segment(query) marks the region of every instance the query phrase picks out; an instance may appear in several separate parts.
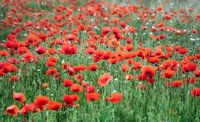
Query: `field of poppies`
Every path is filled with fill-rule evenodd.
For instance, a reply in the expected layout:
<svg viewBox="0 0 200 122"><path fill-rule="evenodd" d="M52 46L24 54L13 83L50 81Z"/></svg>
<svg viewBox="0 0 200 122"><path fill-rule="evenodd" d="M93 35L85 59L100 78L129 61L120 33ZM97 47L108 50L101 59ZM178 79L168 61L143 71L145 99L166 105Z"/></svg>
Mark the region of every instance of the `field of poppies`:
<svg viewBox="0 0 200 122"><path fill-rule="evenodd" d="M150 4L144 4L142 0L138 0L134 3L119 1L77 0L0 0L0 11L0 107L0 121L5 122L82 122L143 122L147 121L154 122L200 122L200 13L200 9L196 2L180 3L176 1L164 0L159 1L155 0Z"/></svg>

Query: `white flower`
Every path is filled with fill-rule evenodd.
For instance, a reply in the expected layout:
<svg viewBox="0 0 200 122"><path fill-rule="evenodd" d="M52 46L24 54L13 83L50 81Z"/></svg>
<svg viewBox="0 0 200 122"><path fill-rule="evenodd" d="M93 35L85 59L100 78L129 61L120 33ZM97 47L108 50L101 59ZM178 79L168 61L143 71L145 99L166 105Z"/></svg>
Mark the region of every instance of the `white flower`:
<svg viewBox="0 0 200 122"><path fill-rule="evenodd" d="M128 25L124 28L127 30L128 30L130 26Z"/></svg>
<svg viewBox="0 0 200 122"><path fill-rule="evenodd" d="M116 90L115 90L111 93L116 93L118 91Z"/></svg>
<svg viewBox="0 0 200 122"><path fill-rule="evenodd" d="M129 75L126 75L125 79L128 80L129 79Z"/></svg>
<svg viewBox="0 0 200 122"><path fill-rule="evenodd" d="M63 64L66 62L63 60L60 62Z"/></svg>

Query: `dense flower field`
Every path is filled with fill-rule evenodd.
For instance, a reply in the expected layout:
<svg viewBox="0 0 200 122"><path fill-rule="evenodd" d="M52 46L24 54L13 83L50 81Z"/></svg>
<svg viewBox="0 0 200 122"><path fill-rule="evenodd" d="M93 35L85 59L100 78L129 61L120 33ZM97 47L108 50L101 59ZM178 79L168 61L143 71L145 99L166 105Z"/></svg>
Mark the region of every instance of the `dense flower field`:
<svg viewBox="0 0 200 122"><path fill-rule="evenodd" d="M188 7L183 9L178 9L165 1L163 3L157 4L155 8L139 5L126 5L116 4L106 1L102 2L75 0L62 0L57 1L45 0L2 0L0 8L0 103L0 121L4 122L19 121L27 122L28 121L39 122L48 121L50 122L61 121L77 122L75 121L97 122L108 122L123 121L127 122L148 121L157 122L164 121L178 121L182 122L191 121L200 121L200 36L200 13L199 8Z"/></svg>

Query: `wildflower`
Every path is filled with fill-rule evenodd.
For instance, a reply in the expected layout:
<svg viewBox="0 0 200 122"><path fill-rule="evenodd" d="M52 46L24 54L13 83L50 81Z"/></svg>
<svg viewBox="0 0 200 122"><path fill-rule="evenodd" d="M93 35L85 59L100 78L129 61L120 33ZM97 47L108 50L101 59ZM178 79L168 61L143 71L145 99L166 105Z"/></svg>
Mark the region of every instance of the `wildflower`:
<svg viewBox="0 0 200 122"><path fill-rule="evenodd" d="M78 84L72 84L70 87L70 91L75 92L81 92L82 90L82 86Z"/></svg>
<svg viewBox="0 0 200 122"><path fill-rule="evenodd" d="M167 82L166 86L167 85L172 87L176 87L177 88L182 86L183 84L183 82L179 80L176 80L172 82Z"/></svg>
<svg viewBox="0 0 200 122"><path fill-rule="evenodd" d="M194 97L200 97L200 88L193 88L191 91L191 95Z"/></svg>
<svg viewBox="0 0 200 122"><path fill-rule="evenodd" d="M62 103L56 101L52 101L48 103L48 109L51 110L57 111L58 110L62 107Z"/></svg>
<svg viewBox="0 0 200 122"><path fill-rule="evenodd" d="M195 70L194 73L196 77L200 77L200 70Z"/></svg>
<svg viewBox="0 0 200 122"><path fill-rule="evenodd" d="M86 95L86 100L89 101L95 101L99 100L100 96L100 94L96 92L92 92L90 93L86 93L85 97Z"/></svg>
<svg viewBox="0 0 200 122"><path fill-rule="evenodd" d="M66 79L64 81L64 87L68 87L72 86L73 82L72 80Z"/></svg>
<svg viewBox="0 0 200 122"><path fill-rule="evenodd" d="M11 76L9 79L10 81L15 82L19 80L19 76L13 75L15 76Z"/></svg>
<svg viewBox="0 0 200 122"><path fill-rule="evenodd" d="M152 66L143 66L142 69L142 74L146 76L151 78L152 77L155 75L155 68Z"/></svg>
<svg viewBox="0 0 200 122"><path fill-rule="evenodd" d="M47 84L49 83L42 83L42 88L47 89L49 85Z"/></svg>
<svg viewBox="0 0 200 122"><path fill-rule="evenodd" d="M86 92L91 93L95 91L95 86L86 86L85 89Z"/></svg>
<svg viewBox="0 0 200 122"><path fill-rule="evenodd" d="M78 47L76 45L72 44L66 44L68 45L63 45L62 48L63 53L67 55L77 54L78 52L78 48L77 50Z"/></svg>
<svg viewBox="0 0 200 122"><path fill-rule="evenodd" d="M46 66L55 66L57 61L58 60L54 57L50 57L47 59Z"/></svg>
<svg viewBox="0 0 200 122"><path fill-rule="evenodd" d="M5 114L8 114L13 116L17 116L19 110L18 109L17 105L12 105L8 107L7 107L5 111Z"/></svg>
<svg viewBox="0 0 200 122"><path fill-rule="evenodd" d="M103 75L99 77L98 82L99 85L104 87L104 86L108 85L109 81L113 79L113 75L112 77L109 73L104 73Z"/></svg>
<svg viewBox="0 0 200 122"><path fill-rule="evenodd" d="M105 100L112 102L113 104L117 104L118 103L122 100L123 96L122 93L112 93L109 98L105 98Z"/></svg>
<svg viewBox="0 0 200 122"><path fill-rule="evenodd" d="M45 47L41 46L40 46L36 48L35 51L36 52L39 54L45 54L46 52L46 51Z"/></svg>
<svg viewBox="0 0 200 122"><path fill-rule="evenodd" d="M63 99L68 107L69 104L69 106L73 106L74 105L74 101L75 101L73 97L69 95L67 95L65 94Z"/></svg>
<svg viewBox="0 0 200 122"><path fill-rule="evenodd" d="M23 103L26 99L24 94L22 93L13 93L13 99L19 101L21 103Z"/></svg>
<svg viewBox="0 0 200 122"><path fill-rule="evenodd" d="M170 70L166 70L162 73L162 77L165 78L170 78L174 76L174 71L169 69Z"/></svg>
<svg viewBox="0 0 200 122"><path fill-rule="evenodd" d="M89 70L91 71L95 71L100 67L96 64L92 64L89 66Z"/></svg>
<svg viewBox="0 0 200 122"><path fill-rule="evenodd" d="M183 68L183 72L187 72L194 71L197 69L197 64L192 62L190 63L186 63L188 64L183 65L182 70Z"/></svg>
<svg viewBox="0 0 200 122"><path fill-rule="evenodd" d="M28 114L28 112L32 111L34 109L32 104L26 104L21 108L22 109L18 112L23 115Z"/></svg>
<svg viewBox="0 0 200 122"><path fill-rule="evenodd" d="M38 106L42 106L47 104L50 100L49 97L45 96L40 96L36 97L36 99L34 100L34 104Z"/></svg>
<svg viewBox="0 0 200 122"><path fill-rule="evenodd" d="M121 68L123 72L127 72L129 70L129 66L125 64L122 64Z"/></svg>

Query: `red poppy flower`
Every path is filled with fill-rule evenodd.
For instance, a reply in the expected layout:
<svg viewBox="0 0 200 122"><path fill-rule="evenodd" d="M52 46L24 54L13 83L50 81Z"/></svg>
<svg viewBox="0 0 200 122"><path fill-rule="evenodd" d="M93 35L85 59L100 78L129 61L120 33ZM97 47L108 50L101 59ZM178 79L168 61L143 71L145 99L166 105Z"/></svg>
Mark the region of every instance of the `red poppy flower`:
<svg viewBox="0 0 200 122"><path fill-rule="evenodd" d="M89 67L90 72L91 71L95 71L99 68L97 64L91 64Z"/></svg>
<svg viewBox="0 0 200 122"><path fill-rule="evenodd" d="M15 76L12 76L8 79L13 82L17 82L19 80L19 76L13 75Z"/></svg>
<svg viewBox="0 0 200 122"><path fill-rule="evenodd" d="M17 116L19 110L18 109L17 105L12 105L8 107L7 107L5 111L5 114L8 114L13 116Z"/></svg>
<svg viewBox="0 0 200 122"><path fill-rule="evenodd" d="M41 105L40 108L36 105L34 103L32 104L31 105L31 112L35 113L39 111L40 110L38 109L43 110L45 109L45 105Z"/></svg>
<svg viewBox="0 0 200 122"><path fill-rule="evenodd" d="M129 70L129 66L125 64L122 64L121 68L123 72L127 72Z"/></svg>
<svg viewBox="0 0 200 122"><path fill-rule="evenodd" d="M190 63L185 64L187 65L183 65L182 69L183 67L183 72L187 72L194 71L197 69L197 64L196 63L190 62Z"/></svg>
<svg viewBox="0 0 200 122"><path fill-rule="evenodd" d="M31 104L25 104L19 112L21 112L19 113L23 115L28 114L28 112L32 111L33 109L33 105Z"/></svg>
<svg viewBox="0 0 200 122"><path fill-rule="evenodd" d="M200 53L198 54L197 54L194 56L198 59L200 59Z"/></svg>
<svg viewBox="0 0 200 122"><path fill-rule="evenodd" d="M129 27L129 30L128 31L132 33L135 33L136 31L135 27Z"/></svg>
<svg viewBox="0 0 200 122"><path fill-rule="evenodd" d="M11 72L9 73L18 72L18 68L14 65L9 63L5 63L3 67L2 66L2 70L4 73L8 73Z"/></svg>
<svg viewBox="0 0 200 122"><path fill-rule="evenodd" d="M192 84L196 83L196 80L198 80L194 77L190 78L186 78L185 81L187 83L192 83Z"/></svg>
<svg viewBox="0 0 200 122"><path fill-rule="evenodd" d="M58 72L57 69L53 68L49 68L46 72L47 76L48 75L58 76Z"/></svg>
<svg viewBox="0 0 200 122"><path fill-rule="evenodd" d="M94 54L96 51L94 48L90 47L89 47L85 50L85 54Z"/></svg>
<svg viewBox="0 0 200 122"><path fill-rule="evenodd" d="M102 30L102 35L105 35L111 31L110 27L102 27L101 32Z"/></svg>
<svg viewBox="0 0 200 122"><path fill-rule="evenodd" d="M36 52L39 54L45 54L46 52L46 50L44 46L40 46L36 48L35 51Z"/></svg>
<svg viewBox="0 0 200 122"><path fill-rule="evenodd" d="M57 52L57 50L53 48L49 48L48 51L49 54L51 55L55 55Z"/></svg>
<svg viewBox="0 0 200 122"><path fill-rule="evenodd" d="M112 32L115 34L117 34L121 32L121 30L117 27L112 27Z"/></svg>
<svg viewBox="0 0 200 122"><path fill-rule="evenodd" d="M10 54L5 50L0 50L0 56L5 57L6 57Z"/></svg>
<svg viewBox="0 0 200 122"><path fill-rule="evenodd" d="M112 93L110 96L110 98L105 98L105 100L107 100L113 103L113 104L117 104L118 103L122 100L123 96L122 93Z"/></svg>
<svg viewBox="0 0 200 122"><path fill-rule="evenodd" d="M87 67L83 65L78 65L80 66L75 66L73 67L76 72L83 71L87 69Z"/></svg>
<svg viewBox="0 0 200 122"><path fill-rule="evenodd" d="M72 44L69 44L62 46L62 50L64 54L68 55L77 54L78 52L78 48L77 50L78 47L76 45Z"/></svg>
<svg viewBox="0 0 200 122"><path fill-rule="evenodd" d="M125 77L125 79L130 81L133 80L133 75L131 74L127 74L123 77Z"/></svg>
<svg viewBox="0 0 200 122"><path fill-rule="evenodd" d="M75 101L73 97L70 95L66 95L65 93L63 100L65 101L66 105L73 106L74 105L74 101Z"/></svg>
<svg viewBox="0 0 200 122"><path fill-rule="evenodd" d="M86 86L85 89L86 92L91 93L95 91L95 86Z"/></svg>
<svg viewBox="0 0 200 122"><path fill-rule="evenodd" d="M112 77L109 73L104 73L103 75L99 77L98 82L98 83L100 86L104 86L108 85L109 81L113 79L113 75Z"/></svg>
<svg viewBox="0 0 200 122"><path fill-rule="evenodd" d="M66 40L76 41L80 40L73 34L69 34L66 36Z"/></svg>
<svg viewBox="0 0 200 122"><path fill-rule="evenodd" d="M147 61L153 64L154 63L159 63L160 62L160 58L156 57L151 57L147 59Z"/></svg>
<svg viewBox="0 0 200 122"><path fill-rule="evenodd" d="M125 47L127 51L132 51L134 48L134 46L130 44L126 44Z"/></svg>
<svg viewBox="0 0 200 122"><path fill-rule="evenodd" d="M39 34L39 38L43 40L44 41L46 41L47 37L47 36L44 32L40 32Z"/></svg>
<svg viewBox="0 0 200 122"><path fill-rule="evenodd" d="M195 70L194 73L196 77L200 77L200 70Z"/></svg>
<svg viewBox="0 0 200 122"><path fill-rule="evenodd" d="M148 79L148 77L146 75L142 74L138 74L137 79L143 81Z"/></svg>
<svg viewBox="0 0 200 122"><path fill-rule="evenodd" d="M170 78L174 76L174 71L172 70L166 70L162 73L162 77L165 78Z"/></svg>
<svg viewBox="0 0 200 122"><path fill-rule="evenodd" d="M84 81L83 81L81 85L84 87L88 86L90 84L88 82Z"/></svg>
<svg viewBox="0 0 200 122"><path fill-rule="evenodd" d="M19 101L21 103L23 103L25 100L26 99L24 94L22 93L13 93L13 99Z"/></svg>
<svg viewBox="0 0 200 122"><path fill-rule="evenodd" d="M181 87L183 84L183 82L179 80L178 80L171 82L167 82L166 85L174 87L178 88L176 87Z"/></svg>
<svg viewBox="0 0 200 122"><path fill-rule="evenodd" d="M178 66L178 61L174 60L165 60L164 62L163 60L162 67L163 69L167 70L168 69L172 69L170 70L176 71Z"/></svg>
<svg viewBox="0 0 200 122"><path fill-rule="evenodd" d="M36 97L36 99L34 100L34 104L38 106L42 106L47 104L50 100L49 97L45 96L40 96Z"/></svg>
<svg viewBox="0 0 200 122"><path fill-rule="evenodd" d="M142 63L138 62L134 62L132 68L135 70L140 69L142 67Z"/></svg>
<svg viewBox="0 0 200 122"><path fill-rule="evenodd" d="M116 64L119 60L119 58L117 57L111 57L113 58L109 58L109 60L108 60L110 64Z"/></svg>
<svg viewBox="0 0 200 122"><path fill-rule="evenodd" d="M34 55L32 55L32 54L28 52L29 53L25 53L23 56L22 61L25 62L32 62L30 61L34 60Z"/></svg>
<svg viewBox="0 0 200 122"><path fill-rule="evenodd" d="M75 80L78 82L82 82L83 80L83 75L82 74L78 74L75 76Z"/></svg>
<svg viewBox="0 0 200 122"><path fill-rule="evenodd" d="M66 79L64 81L64 87L68 87L72 86L73 82L72 80Z"/></svg>
<svg viewBox="0 0 200 122"><path fill-rule="evenodd" d="M62 103L56 101L52 101L48 103L48 109L51 110L57 111L58 110L62 107Z"/></svg>
<svg viewBox="0 0 200 122"><path fill-rule="evenodd" d="M71 66L67 66L67 68L66 69L69 75L72 76L76 73L73 67Z"/></svg>
<svg viewBox="0 0 200 122"><path fill-rule="evenodd" d="M71 94L70 96L75 100L73 101L77 101L80 100L79 95L75 94Z"/></svg>
<svg viewBox="0 0 200 122"><path fill-rule="evenodd" d="M150 78L154 76L155 74L155 68L153 66L147 65L149 66L143 66L141 70L142 70L142 74L148 76L146 77L150 77Z"/></svg>
<svg viewBox="0 0 200 122"><path fill-rule="evenodd" d="M192 29L192 33L195 34L199 33L198 32L198 30L194 29Z"/></svg>
<svg viewBox="0 0 200 122"><path fill-rule="evenodd" d="M54 57L50 57L47 59L46 66L55 66L57 61L58 60Z"/></svg>
<svg viewBox="0 0 200 122"><path fill-rule="evenodd" d="M13 64L19 64L19 60L16 58L12 57L8 59L7 58L7 62Z"/></svg>
<svg viewBox="0 0 200 122"><path fill-rule="evenodd" d="M5 42L5 47L8 48L17 49L18 47L18 42L16 41L11 41L9 40Z"/></svg>
<svg viewBox="0 0 200 122"><path fill-rule="evenodd" d="M195 97L200 97L200 88L193 88L191 91L192 96Z"/></svg>
<svg viewBox="0 0 200 122"><path fill-rule="evenodd" d="M42 111L43 113L45 109L45 105L39 105L41 106L35 105L34 108L34 110L35 108L37 113L38 109Z"/></svg>
<svg viewBox="0 0 200 122"><path fill-rule="evenodd" d="M82 86L78 84L72 84L70 88L70 91L75 92L81 92L82 90Z"/></svg>
<svg viewBox="0 0 200 122"><path fill-rule="evenodd" d="M181 48L177 51L181 54L185 54L188 53L188 49L186 48Z"/></svg>
<svg viewBox="0 0 200 122"><path fill-rule="evenodd" d="M91 92L93 93L86 93L86 100L89 101L95 101L99 100L100 96L100 94L96 92Z"/></svg>

